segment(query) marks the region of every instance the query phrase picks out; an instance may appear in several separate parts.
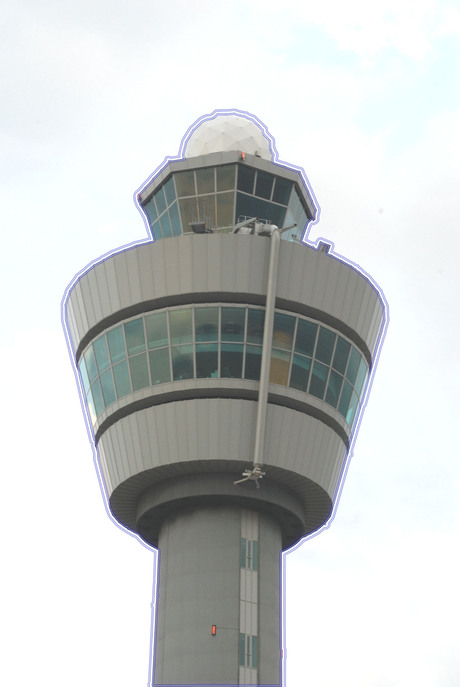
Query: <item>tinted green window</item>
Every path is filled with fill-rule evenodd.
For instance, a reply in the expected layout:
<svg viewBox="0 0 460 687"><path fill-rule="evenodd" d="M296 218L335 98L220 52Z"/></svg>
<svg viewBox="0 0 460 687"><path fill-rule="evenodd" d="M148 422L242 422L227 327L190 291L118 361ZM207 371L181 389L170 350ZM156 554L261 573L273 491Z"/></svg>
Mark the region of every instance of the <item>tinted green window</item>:
<svg viewBox="0 0 460 687"><path fill-rule="evenodd" d="M243 354L243 344L237 344L221 343L221 371L220 376L223 378L242 378Z"/></svg>
<svg viewBox="0 0 460 687"><path fill-rule="evenodd" d="M87 395L87 401L90 418L93 424L96 422L97 418L94 402L91 391L89 391Z"/></svg>
<svg viewBox="0 0 460 687"><path fill-rule="evenodd" d="M303 320L299 320L297 330L295 347L295 351L309 356L313 356L313 353L318 327L319 326L311 322Z"/></svg>
<svg viewBox="0 0 460 687"><path fill-rule="evenodd" d="M325 401L336 409L340 394L343 378L339 373L332 369L329 378Z"/></svg>
<svg viewBox="0 0 460 687"><path fill-rule="evenodd" d="M88 391L90 384L86 368L86 366L84 358L82 358L80 362L79 367L80 373L85 391L86 392Z"/></svg>
<svg viewBox="0 0 460 687"><path fill-rule="evenodd" d="M129 364L131 375L133 391L139 390L150 385L150 380L148 372L147 357L145 353L129 358Z"/></svg>
<svg viewBox="0 0 460 687"><path fill-rule="evenodd" d="M176 310L169 313L171 344L179 343L186 343L192 341L192 309L182 309L180 310Z"/></svg>
<svg viewBox="0 0 460 687"><path fill-rule="evenodd" d="M252 664L251 662L252 668L257 668L257 638L256 636L252 636Z"/></svg>
<svg viewBox="0 0 460 687"><path fill-rule="evenodd" d="M131 391L131 385L127 362L125 361L119 363L113 367L113 373L115 384L117 398L120 398L130 393Z"/></svg>
<svg viewBox="0 0 460 687"><path fill-rule="evenodd" d="M197 193L202 194L215 193L214 174L214 168L203 168L196 170L196 175Z"/></svg>
<svg viewBox="0 0 460 687"><path fill-rule="evenodd" d="M172 236L172 230L169 218L168 212L166 212L160 217L160 221L162 229L163 237L167 238Z"/></svg>
<svg viewBox="0 0 460 687"><path fill-rule="evenodd" d="M84 356L84 360L85 360L88 377L91 383L95 379L98 373L93 348L91 345L86 352Z"/></svg>
<svg viewBox="0 0 460 687"><path fill-rule="evenodd" d="M195 195L195 186L194 175L193 171L186 171L184 172L179 172L175 174L175 180L177 192L178 197L189 196Z"/></svg>
<svg viewBox="0 0 460 687"><path fill-rule="evenodd" d="M246 345L245 372L245 379L258 380L260 379L261 358L262 347L258 346Z"/></svg>
<svg viewBox="0 0 460 687"><path fill-rule="evenodd" d="M258 542L253 540L252 545L252 569L255 571L259 570L258 569Z"/></svg>
<svg viewBox="0 0 460 687"><path fill-rule="evenodd" d="M122 326L120 326L107 333L107 337L110 354L111 359L112 363L116 363L124 359L126 355L125 345L123 333Z"/></svg>
<svg viewBox="0 0 460 687"><path fill-rule="evenodd" d="M92 386L91 390L94 402L95 411L97 416L101 414L104 409L104 402L101 388L99 380L96 380Z"/></svg>
<svg viewBox="0 0 460 687"><path fill-rule="evenodd" d="M193 354L193 345L180 345L172 348L172 355L173 377L174 381L193 378L194 377Z"/></svg>
<svg viewBox="0 0 460 687"><path fill-rule="evenodd" d="M355 381L357 374L361 357L357 350L354 348L352 348L347 368L346 376L349 381L353 384Z"/></svg>
<svg viewBox="0 0 460 687"><path fill-rule="evenodd" d="M223 191L235 189L235 165L227 165L229 166L217 167L216 170L216 185L217 191Z"/></svg>
<svg viewBox="0 0 460 687"><path fill-rule="evenodd" d="M286 205L288 204L291 192L292 186L292 182L286 180L278 177L277 176L273 193L273 201Z"/></svg>
<svg viewBox="0 0 460 687"><path fill-rule="evenodd" d="M158 350L149 351L149 356L151 379L152 384L157 384L171 381L169 354L169 348L156 349Z"/></svg>
<svg viewBox="0 0 460 687"><path fill-rule="evenodd" d="M360 363L358 370L357 376L354 385L359 396L362 390L363 384L366 376L367 370L367 365L362 357Z"/></svg>
<svg viewBox="0 0 460 687"><path fill-rule="evenodd" d="M158 215L153 197L144 205L144 209L149 219L151 225L156 219L157 219Z"/></svg>
<svg viewBox="0 0 460 687"><path fill-rule="evenodd" d="M159 220L157 220L152 226L152 233L155 239L163 238L162 237L162 235L161 228Z"/></svg>
<svg viewBox="0 0 460 687"><path fill-rule="evenodd" d="M248 309L247 339L247 343L255 343L262 344L263 338L265 312L261 310Z"/></svg>
<svg viewBox="0 0 460 687"><path fill-rule="evenodd" d="M124 324L125 333L128 352L128 355L132 355L144 351L146 347L145 342L143 318L138 318L140 319L133 320Z"/></svg>
<svg viewBox="0 0 460 687"><path fill-rule="evenodd" d="M332 358L332 354L336 337L336 334L330 330L323 327L320 327L315 355L315 358L324 363L328 365L330 364Z"/></svg>
<svg viewBox="0 0 460 687"><path fill-rule="evenodd" d="M352 386L348 381L344 380L342 391L338 408L339 412L345 417L347 416L348 409L351 397L352 391Z"/></svg>
<svg viewBox="0 0 460 687"><path fill-rule="evenodd" d="M100 373L106 370L110 366L110 362L107 347L105 336L101 336L100 338L95 341L93 345L98 368Z"/></svg>
<svg viewBox="0 0 460 687"><path fill-rule="evenodd" d="M219 311L217 307L213 307L209 308L195 308L195 340L198 342L217 341L218 337L218 319Z"/></svg>
<svg viewBox="0 0 460 687"><path fill-rule="evenodd" d="M145 317L145 322L148 348L153 349L169 345L168 344L167 317L167 312L162 312L149 315Z"/></svg>
<svg viewBox="0 0 460 687"><path fill-rule="evenodd" d="M292 388L305 392L307 391L311 362L312 359L295 354L294 353L289 386Z"/></svg>
<svg viewBox="0 0 460 687"><path fill-rule="evenodd" d="M196 344L196 374L197 378L213 378L218 376L218 352L217 343L206 344Z"/></svg>
<svg viewBox="0 0 460 687"><path fill-rule="evenodd" d="M167 205L170 205L175 199L176 198L174 186L173 177L172 177L165 183L164 188Z"/></svg>
<svg viewBox="0 0 460 687"><path fill-rule="evenodd" d="M257 174L256 185L256 190L255 192L257 196L270 200L272 191L274 177L267 173L259 170Z"/></svg>
<svg viewBox="0 0 460 687"><path fill-rule="evenodd" d="M241 308L222 307L221 312L221 340L231 342L235 341L242 342L244 339L245 309Z"/></svg>
<svg viewBox="0 0 460 687"><path fill-rule="evenodd" d="M239 652L239 660L240 666L245 666L245 635L242 633L240 633Z"/></svg>
<svg viewBox="0 0 460 687"><path fill-rule="evenodd" d="M180 220L178 207L176 202L174 202L169 209L169 212L172 230L173 236L178 236L182 234L182 228Z"/></svg>
<svg viewBox="0 0 460 687"><path fill-rule="evenodd" d="M254 189L255 170L249 167L242 166L238 166L238 182L237 186L238 190L248 193L252 194Z"/></svg>
<svg viewBox="0 0 460 687"><path fill-rule="evenodd" d="M286 210L284 206L272 204L272 202L238 192L236 206L236 217L240 216L257 217L261 219L270 221L279 227L283 227Z"/></svg>
<svg viewBox="0 0 460 687"><path fill-rule="evenodd" d="M315 361L313 365L311 378L310 382L309 393L313 395L318 398L322 399L324 395L326 384L327 377L329 368L325 365L319 362Z"/></svg>
<svg viewBox="0 0 460 687"><path fill-rule="evenodd" d="M274 319L273 339L272 340L273 347L280 348L287 350L292 350L294 330L295 326L295 317L286 314L275 312Z"/></svg>
<svg viewBox="0 0 460 687"><path fill-rule="evenodd" d="M103 395L106 407L115 401L116 397L113 379L111 370L108 370L101 375L100 379L102 390Z"/></svg>
<svg viewBox="0 0 460 687"><path fill-rule="evenodd" d="M348 412L347 413L346 417L347 423L352 424L355 416L358 405L358 397L355 391L353 391L351 395Z"/></svg>
<svg viewBox="0 0 460 687"><path fill-rule="evenodd" d="M158 215L162 214L166 208L166 202L164 194L164 190L161 186L158 191L154 194L155 201L157 209Z"/></svg>
<svg viewBox="0 0 460 687"><path fill-rule="evenodd" d="M350 350L351 344L338 335L337 342L333 362L333 367L344 376Z"/></svg>

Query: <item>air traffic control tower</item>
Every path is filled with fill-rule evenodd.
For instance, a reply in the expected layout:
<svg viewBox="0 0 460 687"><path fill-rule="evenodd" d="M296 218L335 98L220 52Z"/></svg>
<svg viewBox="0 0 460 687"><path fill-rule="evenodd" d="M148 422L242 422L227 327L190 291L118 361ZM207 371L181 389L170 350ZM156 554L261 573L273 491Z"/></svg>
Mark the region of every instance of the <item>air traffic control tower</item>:
<svg viewBox="0 0 460 687"><path fill-rule="evenodd" d="M153 239L103 258L74 279L65 301L66 330L77 367L110 511L120 524L159 551L153 680L154 685L281 685L281 621L280 554L323 526L330 518L384 330L385 308L380 290L356 268L334 255L327 243L304 244L307 229L318 213L314 197L302 170L277 162L273 140L258 119L245 113L215 111L188 131L178 158L167 160L136 196Z"/></svg>

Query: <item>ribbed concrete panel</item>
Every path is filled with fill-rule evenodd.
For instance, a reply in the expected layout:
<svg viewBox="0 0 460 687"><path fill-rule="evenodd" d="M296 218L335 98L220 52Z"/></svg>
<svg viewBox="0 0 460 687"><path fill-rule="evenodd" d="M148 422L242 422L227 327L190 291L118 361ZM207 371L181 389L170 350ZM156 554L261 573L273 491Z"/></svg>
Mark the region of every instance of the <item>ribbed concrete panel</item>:
<svg viewBox="0 0 460 687"><path fill-rule="evenodd" d="M250 294L259 301L265 294L270 241L260 237L221 235L204 236L190 235L132 248L96 265L80 279L81 287L77 286L70 295L67 308L72 311L78 331L78 342L102 320L114 316L119 309L130 308L144 304L148 310L156 300L206 292L220 293ZM360 273L337 259L306 246L299 246L283 241L280 247L277 298L321 311L338 320L356 331L372 352L381 326L383 308L377 292ZM369 327L375 312L377 314L375 327ZM78 306L80 288L82 301Z"/></svg>

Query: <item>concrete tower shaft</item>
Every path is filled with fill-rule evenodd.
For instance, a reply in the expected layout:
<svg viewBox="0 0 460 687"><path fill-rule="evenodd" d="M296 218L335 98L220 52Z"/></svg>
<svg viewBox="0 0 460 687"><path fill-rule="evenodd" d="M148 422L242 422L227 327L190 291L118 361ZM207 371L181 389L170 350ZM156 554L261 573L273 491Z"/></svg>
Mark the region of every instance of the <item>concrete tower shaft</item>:
<svg viewBox="0 0 460 687"><path fill-rule="evenodd" d="M385 311L380 293L361 272L329 253L327 246L298 245L305 225L316 216L315 200L300 173L270 161L270 143L253 127L233 121L220 140L216 125L190 138L191 157L169 162L138 195L138 202L156 242L143 243L104 259L83 274L70 291L66 305L68 333L82 379L110 509L118 522L160 550L155 684L280 684L280 595L279 554L326 523L331 514L361 404L383 330ZM258 414L262 352L266 344L270 359L261 487L250 481L234 484L253 463ZM264 342L267 284L275 226L291 228L282 235L277 258L272 340ZM250 154L233 147L240 134L250 147Z"/></svg>

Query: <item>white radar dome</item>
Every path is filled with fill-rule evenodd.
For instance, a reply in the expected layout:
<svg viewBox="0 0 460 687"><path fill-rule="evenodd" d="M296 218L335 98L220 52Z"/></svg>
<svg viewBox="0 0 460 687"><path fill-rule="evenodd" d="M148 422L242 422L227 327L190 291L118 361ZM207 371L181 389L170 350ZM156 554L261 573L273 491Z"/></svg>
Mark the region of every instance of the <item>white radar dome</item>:
<svg viewBox="0 0 460 687"><path fill-rule="evenodd" d="M234 115L219 115L213 119L203 122L191 135L185 147L185 157L189 158L216 152L225 152L237 150L252 155L257 155L264 159L271 160L272 156L269 141L264 135L262 129L254 122L242 116Z"/></svg>

